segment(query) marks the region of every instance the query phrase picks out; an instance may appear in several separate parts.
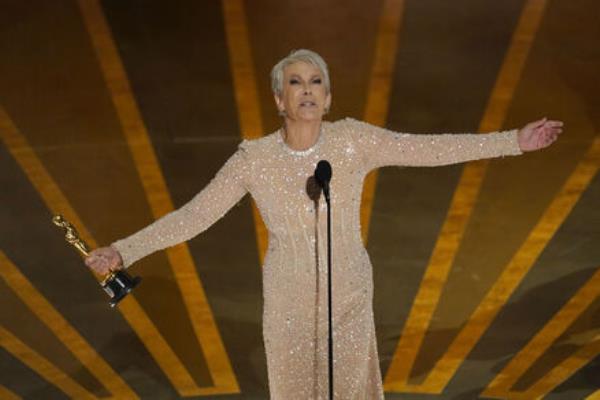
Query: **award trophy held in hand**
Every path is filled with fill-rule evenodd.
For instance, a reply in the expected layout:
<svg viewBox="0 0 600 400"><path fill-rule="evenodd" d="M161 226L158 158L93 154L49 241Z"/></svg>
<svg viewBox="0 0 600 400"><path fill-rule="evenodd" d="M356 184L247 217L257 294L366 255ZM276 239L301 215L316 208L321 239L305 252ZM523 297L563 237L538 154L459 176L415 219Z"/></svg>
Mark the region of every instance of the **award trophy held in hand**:
<svg viewBox="0 0 600 400"><path fill-rule="evenodd" d="M109 302L111 307L115 307L118 303L121 300L138 285L141 280L141 277L131 277L125 270L117 269L110 272L101 283L102 287L111 298ZM89 253L89 248L80 238L75 228L59 214L53 217L52 222L59 227L63 228L65 235L65 240L76 248L83 257L87 257Z"/></svg>

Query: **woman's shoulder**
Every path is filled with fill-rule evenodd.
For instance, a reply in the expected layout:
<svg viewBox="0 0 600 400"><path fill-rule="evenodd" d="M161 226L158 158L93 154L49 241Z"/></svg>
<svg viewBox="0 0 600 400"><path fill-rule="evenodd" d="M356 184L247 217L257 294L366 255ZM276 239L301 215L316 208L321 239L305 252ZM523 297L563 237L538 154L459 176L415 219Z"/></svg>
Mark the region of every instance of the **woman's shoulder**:
<svg viewBox="0 0 600 400"><path fill-rule="evenodd" d="M363 130L371 125L366 122L350 117L346 117L330 123L331 127L334 129L342 130L351 132Z"/></svg>
<svg viewBox="0 0 600 400"><path fill-rule="evenodd" d="M331 131L336 133L338 136L343 137L347 140L359 141L366 137L375 130L381 129L376 126L361 120L350 117L346 117L331 123Z"/></svg>
<svg viewBox="0 0 600 400"><path fill-rule="evenodd" d="M277 135L279 134L279 130L268 134L261 137L249 139L245 139L239 144L238 148L244 151L249 153L253 153L267 151L276 144L277 140Z"/></svg>

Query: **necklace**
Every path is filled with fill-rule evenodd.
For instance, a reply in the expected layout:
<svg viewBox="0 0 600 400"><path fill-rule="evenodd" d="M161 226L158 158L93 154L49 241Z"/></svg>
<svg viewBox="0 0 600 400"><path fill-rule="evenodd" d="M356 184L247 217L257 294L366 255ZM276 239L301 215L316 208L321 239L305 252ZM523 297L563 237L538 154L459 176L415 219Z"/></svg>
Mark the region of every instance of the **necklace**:
<svg viewBox="0 0 600 400"><path fill-rule="evenodd" d="M321 124L318 137L314 144L306 149L301 150L297 150L290 147L285 141L285 127L281 127L278 132L277 138L279 143L281 143L283 148L288 152L295 155L306 155L314 152L321 142L323 137L323 128Z"/></svg>

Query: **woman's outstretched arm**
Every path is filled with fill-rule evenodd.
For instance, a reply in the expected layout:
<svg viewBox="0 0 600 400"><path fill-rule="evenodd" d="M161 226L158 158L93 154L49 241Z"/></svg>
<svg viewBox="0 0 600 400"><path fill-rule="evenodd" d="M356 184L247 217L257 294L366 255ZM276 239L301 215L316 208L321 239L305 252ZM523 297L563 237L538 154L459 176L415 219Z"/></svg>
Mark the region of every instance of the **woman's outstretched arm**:
<svg viewBox="0 0 600 400"><path fill-rule="evenodd" d="M86 265L101 274L105 274L112 270L129 266L139 259L156 251L187 241L208 228L221 217L247 193L247 183L249 168L246 158L245 150L240 147L227 161L207 186L182 207L160 218L153 223L128 237L117 241L108 246L92 251L85 261Z"/></svg>
<svg viewBox="0 0 600 400"><path fill-rule="evenodd" d="M412 134L395 132L356 120L347 119L346 124L363 156L366 169L369 170L384 166L396 165L407 166L435 166L446 165L481 159L510 155L518 155L523 152L537 150L548 146L555 141L562 130L562 121L550 121L545 118L528 124L520 129L482 134Z"/></svg>

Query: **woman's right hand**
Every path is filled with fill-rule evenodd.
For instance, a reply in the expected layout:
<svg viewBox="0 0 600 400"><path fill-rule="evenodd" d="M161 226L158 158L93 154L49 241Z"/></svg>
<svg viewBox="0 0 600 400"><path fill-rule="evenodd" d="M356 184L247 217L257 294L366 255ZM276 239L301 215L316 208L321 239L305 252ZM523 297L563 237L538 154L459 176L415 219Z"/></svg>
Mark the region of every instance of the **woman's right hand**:
<svg viewBox="0 0 600 400"><path fill-rule="evenodd" d="M85 260L85 264L97 273L102 275L106 275L112 271L123 268L123 262L121 256L117 250L110 246L108 247L103 247L96 249L89 253Z"/></svg>

